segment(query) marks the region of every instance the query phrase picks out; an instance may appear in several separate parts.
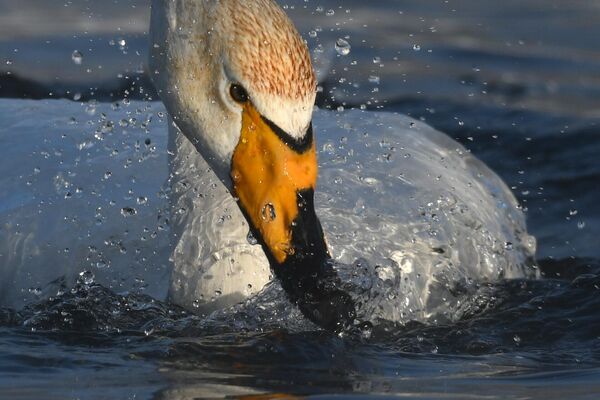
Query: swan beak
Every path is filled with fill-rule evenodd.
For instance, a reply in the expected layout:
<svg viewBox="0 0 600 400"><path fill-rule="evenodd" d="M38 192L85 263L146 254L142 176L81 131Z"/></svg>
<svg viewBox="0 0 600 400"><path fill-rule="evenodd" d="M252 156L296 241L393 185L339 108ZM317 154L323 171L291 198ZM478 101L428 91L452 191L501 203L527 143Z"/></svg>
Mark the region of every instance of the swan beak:
<svg viewBox="0 0 600 400"><path fill-rule="evenodd" d="M311 126L303 139L297 140L289 135L259 113L250 102L246 102L242 114L242 127L239 141L233 153L231 173L234 194L253 229L274 260L281 265L297 250L294 236L304 222L303 214L307 211L314 215L312 200L317 178L317 166L316 149ZM309 205L313 210L306 210L306 193L310 193Z"/></svg>

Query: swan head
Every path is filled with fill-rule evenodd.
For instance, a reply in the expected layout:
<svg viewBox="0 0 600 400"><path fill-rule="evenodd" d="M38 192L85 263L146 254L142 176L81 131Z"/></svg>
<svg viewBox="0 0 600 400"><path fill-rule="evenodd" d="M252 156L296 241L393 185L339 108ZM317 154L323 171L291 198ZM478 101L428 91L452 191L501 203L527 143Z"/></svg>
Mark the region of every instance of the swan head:
<svg viewBox="0 0 600 400"><path fill-rule="evenodd" d="M153 80L173 121L194 145L222 181L239 200L240 207L267 247L276 262L281 263L295 250L292 244L292 229L301 209L314 190L317 176L316 154L311 122L316 92L316 81L307 46L287 16L273 0L154 0L152 5L150 69Z"/></svg>

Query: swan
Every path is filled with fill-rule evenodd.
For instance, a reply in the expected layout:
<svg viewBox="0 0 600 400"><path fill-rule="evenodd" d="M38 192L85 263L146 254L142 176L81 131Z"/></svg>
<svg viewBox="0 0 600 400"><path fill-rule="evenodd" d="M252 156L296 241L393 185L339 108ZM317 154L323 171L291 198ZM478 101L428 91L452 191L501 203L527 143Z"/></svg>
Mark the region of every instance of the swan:
<svg viewBox="0 0 600 400"><path fill-rule="evenodd" d="M420 320L447 312L462 301L458 295L483 282L536 275L531 261L535 253L535 239L527 233L523 215L513 195L501 179L454 140L420 122L398 114L352 110L338 112L314 109L317 83L308 48L286 13L273 0L152 0L149 72L169 115L169 149L172 263L169 297L174 303L206 313L231 306L257 293L275 277L308 319L332 330L354 323L356 319ZM355 296L347 286L350 280L365 293L378 290L386 296ZM376 280L362 279L373 273Z"/></svg>

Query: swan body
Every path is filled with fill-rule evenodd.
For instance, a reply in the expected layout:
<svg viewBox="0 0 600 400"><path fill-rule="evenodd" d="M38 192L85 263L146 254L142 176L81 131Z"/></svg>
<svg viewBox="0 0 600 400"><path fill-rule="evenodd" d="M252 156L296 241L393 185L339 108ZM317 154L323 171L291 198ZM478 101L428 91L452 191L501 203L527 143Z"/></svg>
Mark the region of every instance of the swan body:
<svg viewBox="0 0 600 400"><path fill-rule="evenodd" d="M458 296L451 293L457 284L474 289L478 282L492 282L502 278L519 278L536 276L530 267L535 251L535 238L527 234L524 218L513 195L501 179L462 146L444 134L421 122L399 114L353 110L335 112L316 109L312 119L319 134L320 177L316 193L316 205L331 251L340 262L352 265L362 259L378 268L396 295L378 304L374 316L393 321L424 320L450 310L447 303ZM248 240L248 225L232 197L188 139L173 128L169 137L178 141L176 147L171 147L172 188L171 199L173 236L175 240L170 296L173 301L188 308L208 312L234 304L257 292L272 279L269 263L260 246ZM185 207L188 212L176 212Z"/></svg>

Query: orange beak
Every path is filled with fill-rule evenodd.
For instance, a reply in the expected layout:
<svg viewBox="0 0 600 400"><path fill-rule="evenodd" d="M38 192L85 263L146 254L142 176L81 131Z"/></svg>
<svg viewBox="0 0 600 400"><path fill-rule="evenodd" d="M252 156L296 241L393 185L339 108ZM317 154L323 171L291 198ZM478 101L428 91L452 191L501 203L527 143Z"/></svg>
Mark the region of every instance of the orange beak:
<svg viewBox="0 0 600 400"><path fill-rule="evenodd" d="M259 234L274 259L280 264L284 263L288 256L294 254L295 249L292 244L292 229L299 212L297 196L301 191L315 188L317 177L317 166L316 149L311 130L306 134L311 136L301 145L260 115L250 101L244 105L242 116L242 129L239 142L233 153L231 175L235 196L239 199L239 203L253 227Z"/></svg>

